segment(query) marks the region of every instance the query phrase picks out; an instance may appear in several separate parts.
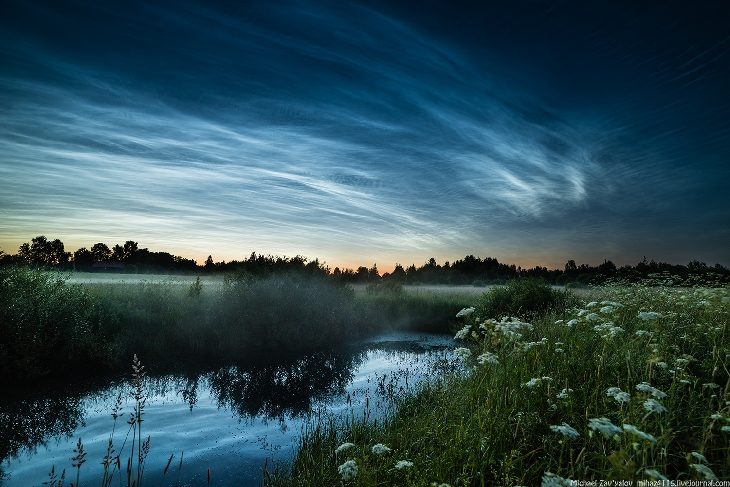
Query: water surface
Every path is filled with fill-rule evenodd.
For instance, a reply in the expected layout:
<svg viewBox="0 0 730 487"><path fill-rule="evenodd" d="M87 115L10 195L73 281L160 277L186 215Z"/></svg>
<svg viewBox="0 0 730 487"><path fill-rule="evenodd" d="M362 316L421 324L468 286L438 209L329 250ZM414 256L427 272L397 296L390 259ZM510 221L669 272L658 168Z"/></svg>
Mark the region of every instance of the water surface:
<svg viewBox="0 0 730 487"><path fill-rule="evenodd" d="M396 333L365 341L345 351L312 354L293 360L276 359L277 363L254 367L230 366L200 373L146 377L144 385L145 403L142 437L150 436L150 449L145 468L146 484L160 485L171 454L170 466L163 485L206 485L209 470L213 485L260 485L263 464L289 461L293 456L298 438L307 422L326 415L375 419L391 412L397 400L426 380L432 380L455 366L451 337L414 333ZM110 434L114 428L114 447L119 452L129 429L127 421L134 405L132 383L124 379L95 389L70 394L56 393L20 400L5 399L0 405L0 456L6 477L0 484L4 486L39 486L48 480L48 473L53 465L57 474L66 469L67 480L76 476L71 473L71 459L78 438L82 439L87 455L81 473L81 485L98 485ZM129 438L121 454L123 471L129 454ZM115 424L111 415L118 400L122 410Z"/></svg>

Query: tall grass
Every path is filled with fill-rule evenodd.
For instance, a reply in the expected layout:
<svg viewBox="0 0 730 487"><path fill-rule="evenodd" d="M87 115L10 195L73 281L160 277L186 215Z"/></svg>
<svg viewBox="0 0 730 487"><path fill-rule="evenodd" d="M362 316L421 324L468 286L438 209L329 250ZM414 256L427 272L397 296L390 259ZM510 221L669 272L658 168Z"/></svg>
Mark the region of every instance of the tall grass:
<svg viewBox="0 0 730 487"><path fill-rule="evenodd" d="M468 373L427 387L401 403L395 415L378 424L357 421L316 423L302 439L290 470L276 470L266 477L269 485L321 486L326 485L480 486L485 485L570 485L566 479L730 479L730 289L678 289L633 287L601 289L593 302L561 310L553 306L528 323L484 314L490 307L478 306L468 316L458 336ZM383 443L392 450L378 455L372 446ZM343 443L353 443L352 448L336 450Z"/></svg>

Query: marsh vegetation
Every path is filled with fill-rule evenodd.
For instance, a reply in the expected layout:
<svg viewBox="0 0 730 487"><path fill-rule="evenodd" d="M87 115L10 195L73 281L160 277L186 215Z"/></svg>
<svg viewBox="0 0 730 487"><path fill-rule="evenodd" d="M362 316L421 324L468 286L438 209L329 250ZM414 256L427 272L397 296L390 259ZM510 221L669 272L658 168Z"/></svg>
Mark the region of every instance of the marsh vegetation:
<svg viewBox="0 0 730 487"><path fill-rule="evenodd" d="M130 357L136 353L157 370L174 370L178 367L225 365L231 363L255 363L275 353L280 356L302 354L326 348L336 348L383 331L394 329L449 332L455 321L454 314L468 302L469 296L462 294L411 294L398 287L356 293L350 286L316 274L288 273L259 277L248 274L234 274L213 284L198 279L184 285L168 282L70 284L62 275L17 267L1 267L0 272L0 380L6 383L48 380L67 375L115 374L125 369Z"/></svg>
<svg viewBox="0 0 730 487"><path fill-rule="evenodd" d="M301 442L290 470L274 471L270 485L393 485L571 485L568 479L694 479L730 479L730 293L728 289L685 289L637 286L595 289L593 298L579 304L561 297L545 308L532 292L518 300L526 286L519 283L491 292L474 307L463 311L464 327L455 335L459 346L455 350L469 370L466 374L448 376L404 399L395 414L378 423L355 421L343 424L319 423ZM529 308L530 321L512 316ZM496 308L508 315L493 314Z"/></svg>

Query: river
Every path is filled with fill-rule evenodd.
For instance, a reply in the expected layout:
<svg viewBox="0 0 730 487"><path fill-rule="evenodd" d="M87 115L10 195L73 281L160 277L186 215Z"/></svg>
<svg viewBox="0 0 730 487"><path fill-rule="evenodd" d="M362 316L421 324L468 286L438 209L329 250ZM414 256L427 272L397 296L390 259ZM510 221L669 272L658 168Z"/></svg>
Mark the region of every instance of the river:
<svg viewBox="0 0 730 487"><path fill-rule="evenodd" d="M392 412L399 398L414 391L422 382L434 380L458 366L452 352L452 337L417 333L395 333L377 337L336 352L322 352L254 367L231 366L203 372L145 377L142 389L146 398L143 415L142 438L150 437L150 447L145 466L144 483L152 485L206 485L210 473L212 486L260 486L263 466L274 462L287 463L294 455L298 439L306 425L323 417L377 419ZM5 478L0 483L3 487L40 486L49 480L49 472L53 466L57 476L65 469L67 482L76 478L76 470L71 467L77 440L81 437L86 454L86 462L80 469L81 485L99 485L110 433L114 427L114 448L121 452L122 470L126 470L130 439L120 450L129 428L127 421L134 406L133 385L128 378L79 391L54 391L19 399L7 394L0 404L0 467ZM118 400L122 409L115 425L112 413Z"/></svg>

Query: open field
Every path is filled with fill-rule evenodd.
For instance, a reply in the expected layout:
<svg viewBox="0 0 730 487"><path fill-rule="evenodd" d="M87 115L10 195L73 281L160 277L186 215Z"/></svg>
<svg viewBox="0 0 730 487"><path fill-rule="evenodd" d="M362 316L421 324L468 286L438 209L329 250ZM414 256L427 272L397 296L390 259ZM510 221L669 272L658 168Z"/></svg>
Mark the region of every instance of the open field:
<svg viewBox="0 0 730 487"><path fill-rule="evenodd" d="M63 278L70 284L131 284L146 283L169 284L184 284L189 285L194 282L199 277L201 281L207 284L223 283L223 277L219 275L167 274L132 274L101 272L73 272L65 273L61 272L57 274Z"/></svg>
<svg viewBox="0 0 730 487"><path fill-rule="evenodd" d="M199 277L202 282L209 285L223 284L225 278L219 274L212 275L158 274L132 274L101 272L72 272L58 274L70 284L129 284L146 283L190 285ZM430 294L465 295L480 295L495 286L447 285L425 285L403 285L403 290L415 295ZM367 284L354 284L352 286L356 293L363 293L367 289Z"/></svg>

